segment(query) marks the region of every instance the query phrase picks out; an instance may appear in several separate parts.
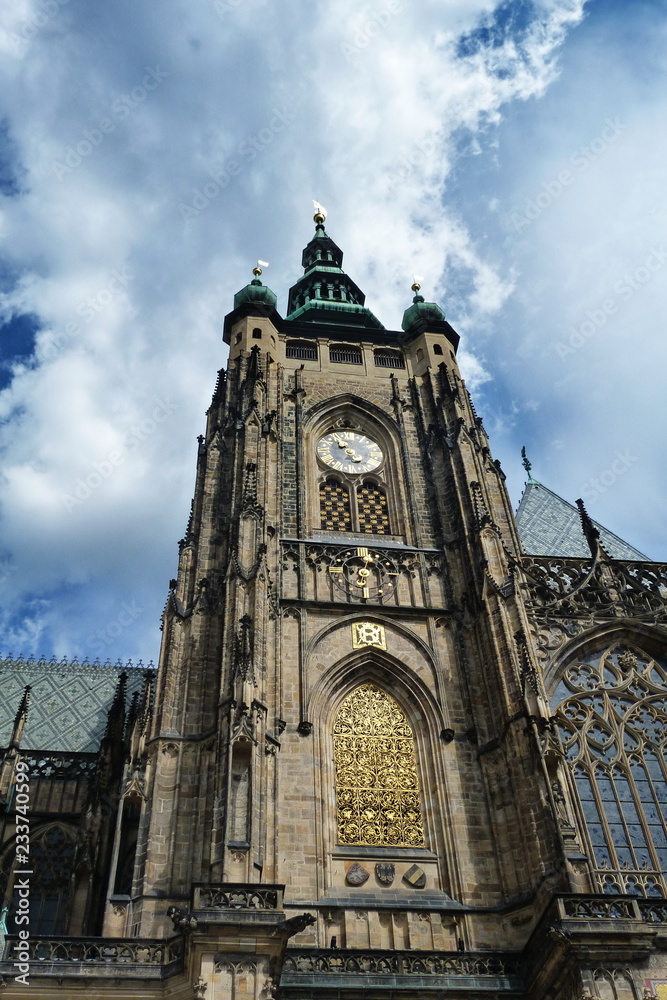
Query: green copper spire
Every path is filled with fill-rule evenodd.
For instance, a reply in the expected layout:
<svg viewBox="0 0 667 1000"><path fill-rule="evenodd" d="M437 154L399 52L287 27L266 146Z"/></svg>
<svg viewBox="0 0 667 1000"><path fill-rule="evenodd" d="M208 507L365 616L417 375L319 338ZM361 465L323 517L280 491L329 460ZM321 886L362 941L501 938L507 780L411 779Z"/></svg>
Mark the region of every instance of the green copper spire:
<svg viewBox="0 0 667 1000"><path fill-rule="evenodd" d="M343 252L328 235L324 227L326 211L315 201L315 234L303 251L302 258L304 274L290 290L289 295L287 320L292 321L327 323L379 329L385 328L365 305L365 296L355 283L342 270Z"/></svg>
<svg viewBox="0 0 667 1000"><path fill-rule="evenodd" d="M262 272L262 267L268 267L267 263L259 260L253 270L254 277L252 281L238 292L234 295L234 309L238 308L245 303L262 304L272 309L276 308L277 300L277 296L271 289L263 285L260 279Z"/></svg>
<svg viewBox="0 0 667 1000"><path fill-rule="evenodd" d="M402 328L406 333L418 330L421 327L432 327L433 323L440 323L445 322L445 315L442 309L435 303L425 301L423 296L419 294L421 286L416 279L411 287L415 293L412 306L405 310L402 322Z"/></svg>
<svg viewBox="0 0 667 1000"><path fill-rule="evenodd" d="M538 481L533 478L531 471L532 467L532 463L528 460L525 446L523 446L521 451L522 459L522 463L526 472L528 476L528 482L534 484L538 484Z"/></svg>

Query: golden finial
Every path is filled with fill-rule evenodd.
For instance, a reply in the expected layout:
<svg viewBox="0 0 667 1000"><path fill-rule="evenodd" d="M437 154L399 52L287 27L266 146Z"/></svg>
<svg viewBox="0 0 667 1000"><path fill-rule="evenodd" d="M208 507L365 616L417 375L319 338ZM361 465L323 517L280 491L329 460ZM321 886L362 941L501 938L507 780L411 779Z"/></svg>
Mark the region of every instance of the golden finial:
<svg viewBox="0 0 667 1000"><path fill-rule="evenodd" d="M270 263L258 259L256 265L253 269L253 276L258 277L263 273L262 268L268 267Z"/></svg>
<svg viewBox="0 0 667 1000"><path fill-rule="evenodd" d="M314 220L316 224L323 224L325 221L327 216L327 212L326 208L317 201L313 200L313 204L315 211Z"/></svg>
<svg viewBox="0 0 667 1000"><path fill-rule="evenodd" d="M411 286L411 290L416 293L420 292L421 286L421 282L423 281L423 277L415 274L413 274L413 283Z"/></svg>

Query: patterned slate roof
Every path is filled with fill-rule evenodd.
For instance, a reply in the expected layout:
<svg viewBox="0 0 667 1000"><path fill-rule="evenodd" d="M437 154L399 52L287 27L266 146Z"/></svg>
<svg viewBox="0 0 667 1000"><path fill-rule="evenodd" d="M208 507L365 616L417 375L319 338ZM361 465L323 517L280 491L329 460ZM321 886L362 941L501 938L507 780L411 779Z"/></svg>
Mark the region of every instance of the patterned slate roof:
<svg viewBox="0 0 667 1000"><path fill-rule="evenodd" d="M7 747L11 739L13 724L26 684L31 686L27 721L21 742L22 749L76 752L97 752L106 727L107 717L122 671L128 674L126 705L130 704L133 694L142 691L147 671L153 667L140 664L104 663L73 660L40 660L0 658L0 747Z"/></svg>
<svg viewBox="0 0 667 1000"><path fill-rule="evenodd" d="M590 550L584 536L578 509L539 483L532 481L527 483L516 514L516 520L524 551L530 555L541 555L586 558L590 557ZM611 557L622 560L650 561L648 557L597 522L593 522L600 533L600 541Z"/></svg>

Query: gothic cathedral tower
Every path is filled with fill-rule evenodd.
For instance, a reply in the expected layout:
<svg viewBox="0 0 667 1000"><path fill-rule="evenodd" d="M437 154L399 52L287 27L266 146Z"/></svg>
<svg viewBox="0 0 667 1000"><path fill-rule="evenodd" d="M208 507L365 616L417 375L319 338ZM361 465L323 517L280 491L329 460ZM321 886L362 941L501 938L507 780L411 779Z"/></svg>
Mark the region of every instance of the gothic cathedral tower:
<svg viewBox="0 0 667 1000"><path fill-rule="evenodd" d="M237 886L243 900L266 887L282 899L283 919L301 915L299 936L291 941L311 953L366 949L412 954L506 952L522 947L546 891L572 888L574 878L558 831L550 772L540 745L548 711L541 694L528 619L515 577L520 544L503 477L458 371L456 334L439 308L416 293L399 332L386 330L365 305L363 293L342 269L342 254L317 214L315 235L303 252L304 275L290 291L287 318L276 312L276 297L258 277L237 294L223 330L230 360L216 387L199 453L195 498L167 608L151 738L158 747L139 845L143 884L125 931L147 937L164 933L167 906L189 909L194 891L211 902L212 887ZM281 988L299 994L300 965L288 950ZM220 925L214 950L242 954L237 932ZM518 971L498 960L496 979Z"/></svg>
<svg viewBox="0 0 667 1000"><path fill-rule="evenodd" d="M39 896L58 914L40 933L86 935L33 941L31 966L49 1000L83 988L90 997L164 997L211 1000L382 997L512 1000L636 1000L667 988L665 872L667 868L665 662L667 571L626 547L613 557L583 508L579 511L591 558L525 556L500 468L457 368L458 337L439 307L416 293L399 332L384 329L343 267L320 211L283 319L258 267L223 324L230 359L216 386L199 449L193 506L166 606L159 671L125 715L126 673L120 676L94 773L57 894L47 878ZM61 781L64 762L23 748L29 686L19 707L0 777L0 796L10 817L14 776L22 755L41 781ZM536 534L546 514L572 509L531 478L525 506ZM16 850L9 834L2 864L6 898L20 900L9 873ZM72 822L64 812L53 828L65 844ZM29 947L10 940L7 956Z"/></svg>

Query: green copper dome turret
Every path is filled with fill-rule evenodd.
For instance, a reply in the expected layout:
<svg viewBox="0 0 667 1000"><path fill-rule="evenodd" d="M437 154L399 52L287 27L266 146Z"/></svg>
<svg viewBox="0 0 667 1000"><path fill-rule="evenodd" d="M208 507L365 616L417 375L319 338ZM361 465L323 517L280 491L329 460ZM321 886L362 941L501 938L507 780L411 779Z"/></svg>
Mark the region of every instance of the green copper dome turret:
<svg viewBox="0 0 667 1000"><path fill-rule="evenodd" d="M444 323L446 319L444 312L436 303L425 301L423 296L419 294L420 286L416 281L411 288L415 293L412 306L405 310L402 322L402 329L406 332L416 332L421 328L432 328L434 323Z"/></svg>
<svg viewBox="0 0 667 1000"><path fill-rule="evenodd" d="M365 295L353 281L342 270L343 252L327 234L324 227L325 214L319 206L314 218L316 225L315 235L302 252L302 264L305 273L290 290L289 295L287 321L340 324L366 328L385 329L381 323L365 305Z"/></svg>
<svg viewBox="0 0 667 1000"><path fill-rule="evenodd" d="M254 279L234 295L234 310L247 303L254 304L261 304L271 309L275 309L277 302L277 296L271 289L263 285L259 277L262 273L262 269L257 265L253 270Z"/></svg>

